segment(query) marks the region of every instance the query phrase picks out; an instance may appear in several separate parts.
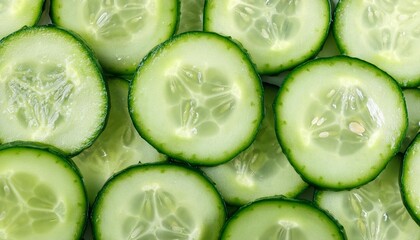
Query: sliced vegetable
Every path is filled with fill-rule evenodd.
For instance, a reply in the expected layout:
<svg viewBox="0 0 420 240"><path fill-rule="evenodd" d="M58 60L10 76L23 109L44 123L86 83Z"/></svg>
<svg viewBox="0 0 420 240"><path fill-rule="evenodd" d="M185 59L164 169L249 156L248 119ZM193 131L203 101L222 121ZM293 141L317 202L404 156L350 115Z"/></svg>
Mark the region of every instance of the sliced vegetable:
<svg viewBox="0 0 420 240"><path fill-rule="evenodd" d="M283 150L291 163L304 179L320 188L341 189L357 187L370 181L380 173L390 159L398 152L407 128L407 115L405 103L401 90L396 82L388 75L373 65L357 59L342 56L327 58L321 58L308 62L293 70L286 79L280 90L275 103L276 129L277 135Z"/></svg>
<svg viewBox="0 0 420 240"><path fill-rule="evenodd" d="M128 168L111 179L100 192L94 206L92 214L93 231L96 240L135 239L199 239L214 240L218 239L226 214L223 202L213 185L199 173L187 168L175 165L163 164L145 164Z"/></svg>
<svg viewBox="0 0 420 240"><path fill-rule="evenodd" d="M260 79L247 56L237 45L228 39L214 33L198 32L191 32L178 35L158 47L143 60L130 86L129 99L129 109L134 123L141 136L157 149L168 156L194 164L209 165L215 165L228 161L251 144L256 134L263 115L263 93Z"/></svg>
<svg viewBox="0 0 420 240"><path fill-rule="evenodd" d="M31 141L44 143L58 148L68 155L74 155L91 145L104 127L108 111L108 94L99 67L91 52L79 39L62 29L51 26L39 26L22 29L3 39L0 43L0 143L4 143L16 141Z"/></svg>

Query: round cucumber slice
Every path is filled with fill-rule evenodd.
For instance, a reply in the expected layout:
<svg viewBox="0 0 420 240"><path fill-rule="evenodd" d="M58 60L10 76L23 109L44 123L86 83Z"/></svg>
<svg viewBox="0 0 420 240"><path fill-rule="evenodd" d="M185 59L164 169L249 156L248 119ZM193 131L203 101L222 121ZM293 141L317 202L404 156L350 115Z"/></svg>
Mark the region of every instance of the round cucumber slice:
<svg viewBox="0 0 420 240"><path fill-rule="evenodd" d="M40 26L36 27L25 28L3 39L0 43L0 102L0 143L16 141L31 141L45 143L58 148L68 155L74 155L92 144L104 126L108 111L108 93L96 60L92 56L90 50L78 39L64 30L51 26Z"/></svg>
<svg viewBox="0 0 420 240"><path fill-rule="evenodd" d="M420 5L418 1L407 0L401 1L375 1L353 0L343 0L338 3L335 13L333 29L339 49L345 54L365 60L374 64L388 73L402 86L406 87L411 86L420 86L420 62L418 59L420 52L420 33L418 29L420 22L420 16L418 12Z"/></svg>
<svg viewBox="0 0 420 240"><path fill-rule="evenodd" d="M276 127L277 135L284 152L297 171L309 182L321 188L341 189L357 187L368 182L378 175L392 157L398 152L407 128L407 111L401 90L396 82L388 75L373 65L358 59L341 56L310 61L296 68L288 75L281 88L275 103Z"/></svg>
<svg viewBox="0 0 420 240"><path fill-rule="evenodd" d="M199 173L191 169L176 165L162 164L145 164L128 168L111 179L100 192L93 208L92 217L94 235L96 240L133 239L199 239L214 240L218 239L226 214L223 202L213 185Z"/></svg>
<svg viewBox="0 0 420 240"><path fill-rule="evenodd" d="M263 239L295 239L304 240L311 239L334 240L342 240L346 239L342 226L333 218L330 215L306 201L281 198L267 199L259 200L239 209L227 222L222 233L221 240L240 240Z"/></svg>
<svg viewBox="0 0 420 240"><path fill-rule="evenodd" d="M315 195L315 201L318 206L327 210L343 225L349 239L392 239L405 240L420 239L420 227L411 218L402 201L401 196L399 182L399 176L401 168L402 156L398 155L389 162L389 163L377 178L371 182L358 188L346 191L318 191ZM416 204L419 202L417 198Z"/></svg>
<svg viewBox="0 0 420 240"><path fill-rule="evenodd" d="M83 151L78 155L72 158L80 170L84 178L90 203L93 203L97 193L111 176L129 166L133 164L165 161L168 157L159 153L143 139L139 135L133 125L129 115L127 103L128 87L128 82L122 79L113 77L107 80L111 106L107 124L105 128L93 145Z"/></svg>
<svg viewBox="0 0 420 240"><path fill-rule="evenodd" d="M51 0L51 4L50 15L53 23L57 25L75 32L81 36L94 51L104 69L110 72L118 74L133 74L142 58L153 48L158 44L169 38L176 30L178 19L178 0L117 0L113 1L93 0L86 1L74 0Z"/></svg>
<svg viewBox="0 0 420 240"><path fill-rule="evenodd" d="M257 71L262 74L274 74L293 67L316 55L320 50L328 35L331 18L330 6L329 1L325 0L297 1L273 0L262 1L250 0L208 0L205 5L204 14L204 30L214 32L231 37L241 43L249 53L253 61L256 65Z"/></svg>
<svg viewBox="0 0 420 240"><path fill-rule="evenodd" d="M278 143L275 133L274 124L274 117L272 105L278 90L276 86L264 84L264 97L265 115L258 133L254 141L249 147L234 158L226 163L211 167L203 167L201 168L208 177L215 183L216 187L220 192L223 198L227 203L235 205L243 205L254 201L259 198L276 196L295 197L307 187L307 185L291 166Z"/></svg>
<svg viewBox="0 0 420 240"><path fill-rule="evenodd" d="M420 225L420 208L419 204L420 200L420 181L418 177L418 173L420 172L420 135L419 133L407 150L404 158L401 177L401 190L404 202L411 215L416 222Z"/></svg>
<svg viewBox="0 0 420 240"><path fill-rule="evenodd" d="M129 108L132 119L141 136L162 153L179 160L187 161L193 164L214 165L228 161L251 144L256 134L263 115L263 94L261 81L253 66L244 52L234 43L228 39L214 33L198 32L188 32L174 37L158 47L143 60L130 85L129 100Z"/></svg>
<svg viewBox="0 0 420 240"><path fill-rule="evenodd" d="M42 14L43 10L44 0L0 0L0 39L16 31L25 26L34 26L39 20Z"/></svg>
<svg viewBox="0 0 420 240"><path fill-rule="evenodd" d="M0 239L39 240L51 239L72 240L79 240L82 236L87 217L88 204L82 179L75 167L66 159L52 152L31 146L22 146L9 145L0 149Z"/></svg>

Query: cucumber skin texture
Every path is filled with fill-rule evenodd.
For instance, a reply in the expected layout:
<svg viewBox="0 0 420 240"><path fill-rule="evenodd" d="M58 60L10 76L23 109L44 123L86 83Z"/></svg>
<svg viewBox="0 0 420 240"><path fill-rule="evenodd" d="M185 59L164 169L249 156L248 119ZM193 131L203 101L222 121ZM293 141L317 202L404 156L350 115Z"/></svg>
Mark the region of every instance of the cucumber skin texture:
<svg viewBox="0 0 420 240"><path fill-rule="evenodd" d="M93 136L85 141L79 148L69 152L60 150L63 154L69 157L75 156L84 150L92 145L94 141L98 138L100 134L105 128L109 113L110 109L109 107L110 97L108 91L107 83L104 78L104 73L101 66L98 61L93 52L86 44L85 41L76 34L70 31L54 25L42 25L40 26L26 27L26 26L2 39L0 39L0 48L2 47L3 43L8 41L9 38L13 38L14 36L19 34L24 31L36 31L45 29L46 30L53 29L54 31L61 32L58 34L67 34L67 38L72 38L76 41L73 44L77 43L78 47L86 53L94 67L96 73L100 79L103 87L102 91L105 96L106 102L106 109L103 115L102 125ZM42 142L37 142L37 144L44 145L48 145ZM0 140L0 145L4 144L1 138ZM17 142L29 142L27 141L14 141ZM57 147L53 147L57 149Z"/></svg>
<svg viewBox="0 0 420 240"><path fill-rule="evenodd" d="M89 220L92 226L95 226L95 222L102 220L96 215L98 210L97 209L101 207L101 197L104 192L108 191L109 185L113 184L113 180L121 175L132 175L131 171L132 172L136 172L147 171L148 168L156 168L160 167L167 168L179 168L183 171L187 170L192 172L190 174L198 175L204 178L204 180L208 181L208 186L218 195L221 202L221 206L223 206L224 217L223 219L225 223L228 217L227 212L227 207L225 202L220 194L215 187L213 182L199 169L190 165L174 162L166 163L168 162L158 162L156 163L148 163L133 165L128 167L109 178L102 188L98 193L96 198L92 206L91 212ZM98 236L101 236L101 233L94 227L92 227L92 231L94 239L98 239ZM165 171L163 168L161 171ZM222 232L223 226L221 230Z"/></svg>
<svg viewBox="0 0 420 240"><path fill-rule="evenodd" d="M210 163L203 163L203 161L198 161L194 158L185 158L182 153L178 154L168 152L160 150L165 147L147 134L136 120L135 121L136 116L131 105L134 105L135 94L133 92L133 86L135 82L135 79L131 79L129 89L128 99L129 105L129 113L134 125L141 137L160 152L177 161L179 161L185 164L191 164L205 166L214 166L215 164L210 159ZM247 59L250 65L249 66L255 73L258 79L260 98L259 97L261 113L258 121L260 126L264 115L264 105L263 84L260 76L257 72L254 64L249 60L249 56L245 49L239 44L232 40L232 38L223 36L213 32L203 32L209 36L213 35L227 42L236 46L241 51L243 59ZM134 74L134 77L141 73L143 67L147 65L150 61L154 62L153 58L161 52L166 47L172 45L173 41L181 37L188 35L202 34L202 31L190 31L175 35L158 45L147 54L142 60L138 66ZM250 146L258 133L259 126L255 130L247 143L242 146L242 148L233 153L228 156L225 156L223 161L218 161L218 164L224 163L236 156L245 149ZM208 158L204 160L207 162Z"/></svg>
<svg viewBox="0 0 420 240"><path fill-rule="evenodd" d="M230 221L235 218L237 218L239 214L240 215L242 211L246 211L248 210L246 209L255 204L259 204L267 202L273 202L284 201L293 204L303 204L310 208L313 208L318 210L322 213L333 222L335 223L340 234L341 234L342 240L347 240L347 236L344 227L335 219L333 215L332 215L327 211L323 209L318 207L313 201L310 201L302 199L292 198L288 198L283 196L279 196L277 197L271 197L261 198L259 199L244 205L234 210L234 212L229 218L225 224L222 230L221 235L221 240L225 240L230 236L225 236L226 230Z"/></svg>
<svg viewBox="0 0 420 240"><path fill-rule="evenodd" d="M82 239L87 227L89 212L89 207L87 195L86 190L83 183L83 178L79 170L74 162L59 149L58 149L53 146L35 142L15 141L17 142L11 142L6 144L0 145L0 152L4 150L15 149L32 149L37 151L41 151L48 152L58 157L56 159L61 159L63 164L68 166L78 177L82 181L80 181L84 194L84 198L85 206L81 206L86 210L84 215L86 216L81 224L83 225L83 227L76 237L75 239Z"/></svg>
<svg viewBox="0 0 420 240"><path fill-rule="evenodd" d="M291 150L285 146L284 139L280 134L279 126L281 125L280 121L284 121L276 113L274 117L276 122L275 127L277 139L282 147L284 153L287 157L292 165L301 176L303 180L315 186L319 189L328 190L350 190L356 186L349 186L337 188L330 186L325 186L316 184L317 180L313 180L304 175L300 173L299 168L294 161L294 157ZM355 60L368 65L374 67L379 74L385 74L391 82L396 91L400 96L405 105L405 100L403 96L401 86L397 82L397 81L384 71L373 64L364 60L355 57L345 56L340 55L324 58L320 58L311 60L304 63L294 69L298 69L302 67L315 61L330 61L336 59L342 59ZM407 130L408 123L407 112L406 108L402 110L405 112L405 126L404 130L401 134L400 138L392 153L387 161L384 161L383 165L379 171L369 179L364 180L364 185L377 177L387 165L388 162L398 153ZM287 89L291 78L289 74L288 74L281 85L273 105L275 110L277 105L283 105L280 101L283 93L282 88ZM288 89L286 92L290 91Z"/></svg>

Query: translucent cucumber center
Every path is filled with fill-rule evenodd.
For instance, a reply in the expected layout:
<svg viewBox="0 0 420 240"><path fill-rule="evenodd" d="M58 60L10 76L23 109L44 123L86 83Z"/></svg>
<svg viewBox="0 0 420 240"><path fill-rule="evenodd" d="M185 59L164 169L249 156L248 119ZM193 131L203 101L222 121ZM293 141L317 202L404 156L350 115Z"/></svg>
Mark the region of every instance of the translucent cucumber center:
<svg viewBox="0 0 420 240"><path fill-rule="evenodd" d="M145 21L149 15L153 14L155 8L153 0L100 0L98 1L86 1L86 6L84 7L86 20L90 25L90 30L97 38L111 41L120 38L129 39L135 33L137 33L143 29L146 23Z"/></svg>
<svg viewBox="0 0 420 240"><path fill-rule="evenodd" d="M349 225L350 229L345 230L352 234L348 236L355 236L359 235L363 236L363 239L398 239L399 232L404 232L404 229L399 229L404 226L410 226L412 220L405 208L402 202L399 192L399 187L396 180L396 184L389 184L389 182L385 182L376 184L370 184L366 185L362 188L353 190L349 192L346 201L342 203L347 207L343 207L352 221Z"/></svg>
<svg viewBox="0 0 420 240"><path fill-rule="evenodd" d="M177 135L188 138L196 136L211 136L217 134L220 129L220 125L227 120L228 120L233 110L237 104L237 99L240 95L240 90L228 81L222 72L211 68L203 70L190 65L180 65L166 73L170 80L166 83L166 99L169 106L172 118L177 122L178 127L176 131Z"/></svg>
<svg viewBox="0 0 420 240"><path fill-rule="evenodd" d="M364 146L369 145L370 141L375 141L375 132L384 123L384 117L381 111L374 101L370 98L359 88L355 86L345 86L335 89L331 89L319 94L308 109L309 114L306 119L310 137L310 141L331 152L336 152L341 155L346 155L354 153Z"/></svg>
<svg viewBox="0 0 420 240"><path fill-rule="evenodd" d="M275 133L274 126L268 119L264 118L260 129L256 138L251 146L227 163L236 173L236 180L246 186L253 186L256 179L266 179L273 175L275 175L279 169L283 168L287 162L281 160L285 158L281 148L277 141Z"/></svg>
<svg viewBox="0 0 420 240"><path fill-rule="evenodd" d="M302 230L301 228L300 230L299 224L292 221L280 220L276 224L269 227L263 233L258 239L261 240L279 240L279 239L283 240L302 239L300 240L308 239Z"/></svg>
<svg viewBox="0 0 420 240"><path fill-rule="evenodd" d="M63 202L61 202L51 188L47 184L40 181L36 176L22 172L5 175L0 175L0 239L17 239L26 238L34 233L39 234L46 233L56 225L62 223L66 212Z"/></svg>
<svg viewBox="0 0 420 240"><path fill-rule="evenodd" d="M68 100L75 88L73 83L68 78L68 74L66 68L59 64L46 64L39 63L35 64L27 63L15 64L8 75L7 84L8 103L7 110L9 114L14 114L18 122L23 126L28 128L32 128L33 132L32 136L39 138L45 136L60 124L65 116L69 114L69 110L70 106Z"/></svg>
<svg viewBox="0 0 420 240"><path fill-rule="evenodd" d="M371 48L378 52L381 57L390 61L399 62L402 58L418 53L412 48L416 46L420 39L420 16L418 13L418 9L420 9L420 1L414 0L376 0L374 1L364 1L363 17L361 21L362 26L366 28L368 39L367 37L368 44Z"/></svg>
<svg viewBox="0 0 420 240"><path fill-rule="evenodd" d="M237 1L232 7L234 10L234 17L235 23L240 32L246 33L246 38L252 42L261 46L269 46L273 50L282 50L289 47L293 43L293 39L301 26L299 18L295 16L299 7L302 5L300 0L267 0L263 1L255 0L245 0L241 1Z"/></svg>
<svg viewBox="0 0 420 240"><path fill-rule="evenodd" d="M198 239L198 233L195 229L194 220L187 208L177 206L175 198L171 194L156 187L149 189L142 193L135 196L131 201L125 222L123 222L123 228L121 229L121 233L124 237L124 239L142 240L151 239L183 239L187 240L192 239Z"/></svg>

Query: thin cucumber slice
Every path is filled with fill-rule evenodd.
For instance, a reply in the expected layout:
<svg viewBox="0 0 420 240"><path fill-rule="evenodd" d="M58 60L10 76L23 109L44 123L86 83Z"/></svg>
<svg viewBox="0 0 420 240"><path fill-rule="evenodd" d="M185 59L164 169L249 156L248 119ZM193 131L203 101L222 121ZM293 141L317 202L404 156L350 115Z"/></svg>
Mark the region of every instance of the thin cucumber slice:
<svg viewBox="0 0 420 240"><path fill-rule="evenodd" d="M158 47L143 60L130 86L129 99L129 109L134 123L143 138L161 152L173 158L189 162L193 164L210 165L218 164L228 161L251 144L256 134L263 115L263 97L261 81L247 55L234 43L228 39L214 33L198 32L188 32L174 37Z"/></svg>
<svg viewBox="0 0 420 240"><path fill-rule="evenodd" d="M53 239L68 240L79 240L82 236L87 217L88 203L82 179L76 168L66 159L55 153L33 146L11 145L0 149L0 239L39 240Z"/></svg>
<svg viewBox="0 0 420 240"><path fill-rule="evenodd" d="M94 235L96 240L135 239L197 239L214 240L218 238L226 216L225 208L220 196L212 184L198 172L178 165L160 164L145 164L128 168L111 179L100 192L93 208L92 217Z"/></svg>
<svg viewBox="0 0 420 240"><path fill-rule="evenodd" d="M405 155L402 169L401 180L401 190L404 202L411 215L416 222L420 225L420 208L419 204L420 200L420 181L418 175L420 171L420 135L419 133L408 149Z"/></svg>
<svg viewBox="0 0 420 240"><path fill-rule="evenodd" d="M296 68L288 75L281 88L275 103L276 127L277 135L284 152L297 171L310 183L322 188L340 189L357 187L368 182L378 175L392 157L398 152L407 128L407 111L401 90L396 82L388 75L373 65L358 59L342 56L327 58L320 58L306 63Z"/></svg>
<svg viewBox="0 0 420 240"><path fill-rule="evenodd" d="M342 240L346 239L345 234L340 224L328 214L322 210L316 207L307 201L287 199L285 198L271 199L267 199L259 200L239 209L227 222L223 231L221 240L247 240L262 239L266 240L271 239L295 239L304 240L311 239L334 240Z"/></svg>
<svg viewBox="0 0 420 240"><path fill-rule="evenodd" d="M317 205L331 213L343 226L349 239L390 239L407 240L420 239L420 227L411 218L402 201L400 191L399 182L399 178L402 156L398 155L392 159L382 173L373 181L359 188L346 191L320 191L315 193L315 201Z"/></svg>
<svg viewBox="0 0 420 240"><path fill-rule="evenodd" d="M110 72L118 74L133 74L142 58L153 48L170 37L175 31L177 27L179 7L177 0L138 0L114 1L92 0L87 1L73 0L51 0L50 15L53 23L59 26L66 28L79 34L88 44L94 51L104 69Z"/></svg>
<svg viewBox="0 0 420 240"><path fill-rule="evenodd" d="M129 166L133 164L165 161L167 157L161 154L140 137L133 125L128 112L127 99L129 82L119 78L109 78L108 83L111 107L108 120L105 129L91 147L85 150L73 158L73 160L79 168L84 178L90 202L93 203L97 193L111 176Z"/></svg>
<svg viewBox="0 0 420 240"><path fill-rule="evenodd" d="M241 43L249 53L253 61L256 65L258 72L262 74L274 74L293 67L316 55L320 50L328 34L331 17L329 0L294 1L276 0L263 1L249 0L207 0L204 12L204 30L216 32L223 35L231 37Z"/></svg>
<svg viewBox="0 0 420 240"><path fill-rule="evenodd" d="M43 11L44 0L0 0L0 39L16 31L25 26L33 26L37 23L40 18Z"/></svg>
<svg viewBox="0 0 420 240"><path fill-rule="evenodd" d="M405 152L407 148L411 143L416 136L420 131L420 89L410 88L412 89L403 89L403 93L405 100L407 108L408 116L408 127L407 132L401 146L400 151L401 152Z"/></svg>
<svg viewBox="0 0 420 240"><path fill-rule="evenodd" d="M108 111L108 94L99 67L90 50L78 39L64 30L51 26L36 26L38 27L25 28L3 39L0 43L0 139L1 143L16 141L31 141L40 142L54 146L69 155L74 155L92 144L104 126Z"/></svg>
<svg viewBox="0 0 420 240"><path fill-rule="evenodd" d="M376 1L354 0L341 0L336 7L333 29L337 42L339 48L344 54L362 59L372 63L388 73L402 86L407 87L420 86L420 62L418 59L420 52L420 34L418 28L420 21L420 16L418 12L420 5L418 1L409 0L397 1Z"/></svg>
<svg viewBox="0 0 420 240"><path fill-rule="evenodd" d="M193 31L202 31L203 29L203 15L205 0L180 0L180 12L179 23L178 28L176 33L179 34L184 32Z"/></svg>
<svg viewBox="0 0 420 240"><path fill-rule="evenodd" d="M254 201L259 198L277 196L295 197L307 187L307 185L291 166L278 143L275 132L274 125L274 116L272 106L278 89L275 85L264 84L264 95L265 115L258 133L252 145L231 160L224 164L212 167L203 167L202 169L207 176L213 181L227 203L235 205L243 205Z"/></svg>

